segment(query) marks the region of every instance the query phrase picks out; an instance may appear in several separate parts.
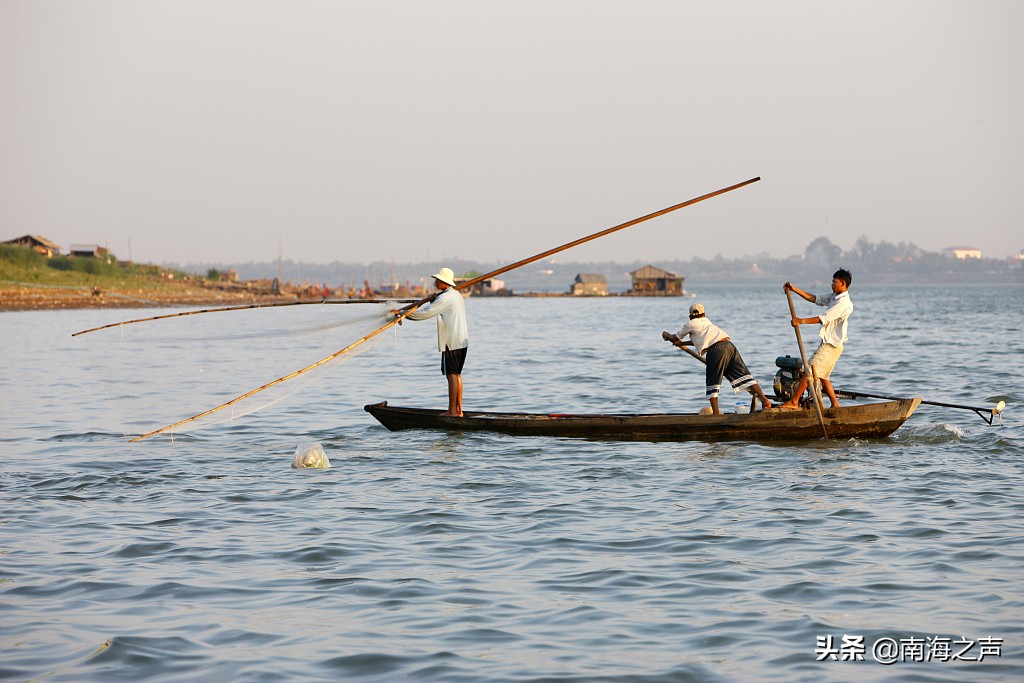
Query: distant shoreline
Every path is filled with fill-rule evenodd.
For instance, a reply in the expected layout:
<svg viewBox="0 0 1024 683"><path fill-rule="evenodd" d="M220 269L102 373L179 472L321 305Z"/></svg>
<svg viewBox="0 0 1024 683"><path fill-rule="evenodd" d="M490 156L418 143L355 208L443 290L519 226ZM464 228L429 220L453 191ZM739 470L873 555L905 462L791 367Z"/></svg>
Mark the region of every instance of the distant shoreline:
<svg viewBox="0 0 1024 683"><path fill-rule="evenodd" d="M141 308L188 306L264 304L296 301L295 297L264 294L245 291L237 292L196 287L187 287L168 289L110 289L94 294L92 289L81 287L37 286L23 286L1 285L0 290L0 312L10 311Z"/></svg>
<svg viewBox="0 0 1024 683"><path fill-rule="evenodd" d="M38 286L9 286L0 286L0 312L10 311L146 308L193 306L267 305L305 300L294 296L264 294L248 291L217 290L199 287L154 290L136 289L102 291L95 295L91 289L82 287ZM605 296L574 296L568 293L546 292L525 292L504 296L479 296L473 298L486 299L529 298L574 298L581 299L604 298L638 298L634 295L622 293L610 293ZM339 297L326 297L333 300Z"/></svg>
<svg viewBox="0 0 1024 683"><path fill-rule="evenodd" d="M112 289L95 294L90 288L77 286L33 285L9 285L0 285L0 312L56 310L197 307L206 306L263 305L319 300L315 299L301 299L293 295L274 295L251 291L237 291L188 286L177 288L149 289ZM642 296L613 291L606 295L573 295L567 292L517 292L507 296L476 296L472 299L550 298L600 299L605 298L673 298L688 299L697 295L689 293L673 296ZM960 286L993 286L1024 283L992 282L964 282ZM872 282L862 283L861 287L904 285L921 284L916 283ZM711 287L748 286L768 283L708 283ZM950 286L958 283L942 282L930 285ZM326 297L336 300L340 297Z"/></svg>

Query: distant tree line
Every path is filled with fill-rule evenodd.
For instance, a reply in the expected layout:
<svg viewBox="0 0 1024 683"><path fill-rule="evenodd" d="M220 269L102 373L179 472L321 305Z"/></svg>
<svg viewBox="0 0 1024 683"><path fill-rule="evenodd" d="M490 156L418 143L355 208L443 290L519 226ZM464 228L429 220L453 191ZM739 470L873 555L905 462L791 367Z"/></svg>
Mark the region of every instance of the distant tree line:
<svg viewBox="0 0 1024 683"><path fill-rule="evenodd" d="M861 236L849 250L844 250L823 235L810 242L802 255L777 258L764 254L755 258L725 259L719 256L709 261L697 257L685 262L677 262L679 267L687 270L690 277L734 278L743 281L756 281L768 279L826 279L837 268L844 267L852 271L859 282L929 282L986 281L1001 282L1024 281L1024 263L1005 259L979 258L959 259L948 253L926 251L912 243L873 242Z"/></svg>
<svg viewBox="0 0 1024 683"><path fill-rule="evenodd" d="M630 286L629 272L649 263L685 277L688 284L782 282L786 280L827 281L834 270L841 266L852 270L856 283L969 282L1024 282L1024 262L1004 259L958 259L949 254L924 250L912 243L872 242L865 237L859 238L850 250L844 250L823 235L811 241L802 254L779 258L766 254L736 258L694 256L688 260L655 260L629 263L605 262L539 261L501 276L514 291L566 291L577 273L593 273L605 275L611 291L623 291ZM490 272L506 264L450 258L443 265L437 262L396 264L392 262L312 264L289 262L171 265L182 270L195 273L235 269L243 280L279 277L286 282L312 282L359 286L366 280L372 285L410 282L417 285L440 265L451 266L457 275Z"/></svg>

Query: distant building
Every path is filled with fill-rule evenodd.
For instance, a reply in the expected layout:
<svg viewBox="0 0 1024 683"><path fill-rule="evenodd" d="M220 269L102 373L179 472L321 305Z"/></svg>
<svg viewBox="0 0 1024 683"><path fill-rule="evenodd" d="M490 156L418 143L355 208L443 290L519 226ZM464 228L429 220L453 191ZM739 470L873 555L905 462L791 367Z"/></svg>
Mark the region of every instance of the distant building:
<svg viewBox="0 0 1024 683"><path fill-rule="evenodd" d="M468 288L460 289L464 296L474 295L485 296L507 296L511 294L511 290L506 289L506 281L496 278L490 278L473 284ZM454 281L457 286L476 278L466 275L463 276L454 278Z"/></svg>
<svg viewBox="0 0 1024 683"><path fill-rule="evenodd" d="M38 235L25 235L14 239L5 241L2 244L7 244L31 248L49 258L60 253L60 248L57 244L46 238Z"/></svg>
<svg viewBox="0 0 1024 683"><path fill-rule="evenodd" d="M499 296L511 294L511 290L508 289L504 280L494 278L490 278L479 283L481 288L481 294L485 295L492 295Z"/></svg>
<svg viewBox="0 0 1024 683"><path fill-rule="evenodd" d="M949 247L943 250L943 253L954 257L961 260L970 258L979 259L983 258L981 250L974 247L962 247Z"/></svg>
<svg viewBox="0 0 1024 683"><path fill-rule="evenodd" d="M648 265L630 273L632 280L632 288L628 294L635 295L660 296L680 296L684 294L683 285L685 278L651 265Z"/></svg>
<svg viewBox="0 0 1024 683"><path fill-rule="evenodd" d="M581 273L576 275L575 279L571 286L570 291L573 296L606 296L608 293L607 281L604 275L589 273Z"/></svg>
<svg viewBox="0 0 1024 683"><path fill-rule="evenodd" d="M90 258L107 259L109 255L109 250L104 247L96 245L72 245L69 249L69 255L73 257L84 258Z"/></svg>

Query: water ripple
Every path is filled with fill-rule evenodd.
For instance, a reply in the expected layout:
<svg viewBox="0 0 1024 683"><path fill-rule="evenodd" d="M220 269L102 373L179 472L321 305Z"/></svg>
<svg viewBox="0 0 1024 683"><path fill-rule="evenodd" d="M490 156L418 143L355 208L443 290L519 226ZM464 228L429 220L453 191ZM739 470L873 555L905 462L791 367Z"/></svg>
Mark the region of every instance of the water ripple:
<svg viewBox="0 0 1024 683"><path fill-rule="evenodd" d="M928 308L888 290L862 289L857 301L863 322L836 372L882 392L915 392L926 375L939 401L1007 401L1004 427L988 426L971 413L923 407L890 438L772 444L640 443L385 431L362 411L363 403L386 399L396 404L439 405L444 397L429 325L405 326L402 346L382 347L274 411L224 426L131 444L98 412L87 378L62 344L66 329L89 328L88 313L6 318L0 341L32 335L52 348L27 357L6 341L20 392L4 417L0 474L0 678L62 681L292 680L561 682L892 681L1019 680L1024 674L1018 644L1024 636L1020 518L1024 511L1024 431L1013 413L1023 399L1024 344L999 328L1008 319L1024 319L1019 288L970 301L991 310L975 320L979 334L1002 340L998 396L972 396L962 376L985 376L987 359L969 359L961 377L951 372L936 313L964 311L960 291L927 289ZM471 301L475 344L467 374L467 405L503 410L694 410L704 403L701 369L661 348L660 330L679 319L678 301ZM1004 652L979 663L904 662L890 667L870 662L818 662L814 650L819 636L1005 638ZM707 288L718 309L736 312L726 326L765 385L779 351L793 349L777 290ZM879 351L868 320L873 309L913 322L901 344ZM292 470L289 463L298 442L320 441L333 465L330 470ZM519 327L527 332L514 350L495 342ZM608 328L609 318L629 322L623 330Z"/></svg>

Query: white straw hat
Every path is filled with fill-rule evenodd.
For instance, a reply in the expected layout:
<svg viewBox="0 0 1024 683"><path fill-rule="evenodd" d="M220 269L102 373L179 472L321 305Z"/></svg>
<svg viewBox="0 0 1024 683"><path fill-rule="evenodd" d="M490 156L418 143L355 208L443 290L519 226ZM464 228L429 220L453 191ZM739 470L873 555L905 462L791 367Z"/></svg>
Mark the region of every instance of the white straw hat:
<svg viewBox="0 0 1024 683"><path fill-rule="evenodd" d="M455 286L454 277L454 272L449 267L443 267L435 274L432 277L453 287Z"/></svg>

